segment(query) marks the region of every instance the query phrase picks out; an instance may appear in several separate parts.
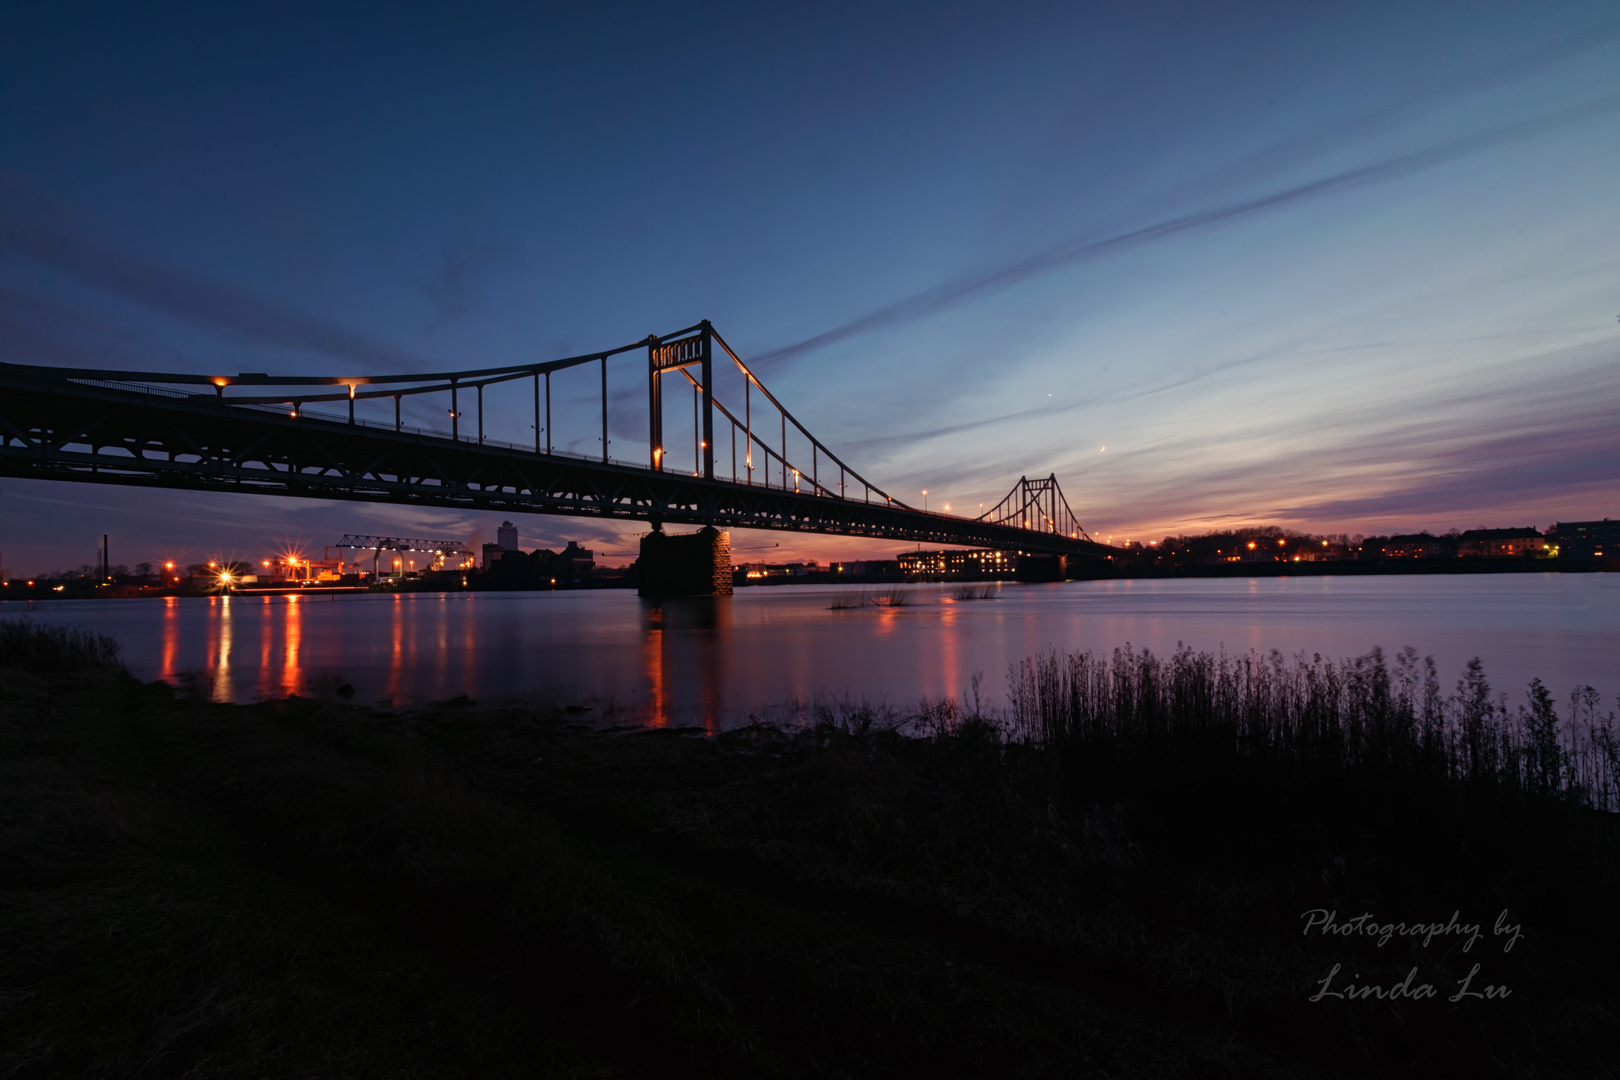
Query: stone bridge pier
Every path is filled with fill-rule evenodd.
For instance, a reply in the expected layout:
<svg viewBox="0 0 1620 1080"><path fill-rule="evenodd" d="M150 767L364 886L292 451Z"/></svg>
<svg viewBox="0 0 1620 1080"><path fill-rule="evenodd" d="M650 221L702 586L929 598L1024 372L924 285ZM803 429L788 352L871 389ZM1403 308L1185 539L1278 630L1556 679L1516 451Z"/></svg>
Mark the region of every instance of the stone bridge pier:
<svg viewBox="0 0 1620 1080"><path fill-rule="evenodd" d="M1022 582L1062 582L1067 576L1068 562L1065 555L1019 554L1016 565L1016 578Z"/></svg>
<svg viewBox="0 0 1620 1080"><path fill-rule="evenodd" d="M638 595L645 597L707 596L732 594L733 580L729 533L708 526L693 534L667 534L656 522L652 531L641 538L638 565Z"/></svg>

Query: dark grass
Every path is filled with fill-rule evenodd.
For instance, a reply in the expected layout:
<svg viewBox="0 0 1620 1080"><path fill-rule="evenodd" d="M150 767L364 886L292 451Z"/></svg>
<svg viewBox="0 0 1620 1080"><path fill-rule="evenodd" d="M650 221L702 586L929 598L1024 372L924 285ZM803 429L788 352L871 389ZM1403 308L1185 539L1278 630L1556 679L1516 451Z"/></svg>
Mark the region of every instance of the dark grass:
<svg viewBox="0 0 1620 1080"><path fill-rule="evenodd" d="M682 731L598 736L555 713L452 705L401 714L304 699L239 708L191 700L101 665L55 675L0 669L0 1071L16 1076L1274 1076L1613 1075L1620 1000L1608 978L1620 953L1609 910L1620 876L1615 816L1584 807L1581 782L1536 786L1518 750L1471 772L1466 734L1374 753L1376 723L1337 716L1362 739L1315 734L1265 738L1252 698L1215 695L1196 724L1158 717L1136 652L1103 661L1045 657L1024 670L1048 686L1015 690L1006 712L947 699L905 714L856 704L824 708L806 731L753 727L706 739ZM1515 917L1527 935L1510 954L1303 938L1299 913L1318 906L1394 919ZM1502 1003L1307 1002L1331 962L1389 980L1413 967L1446 987L1477 961L1515 993ZM1202 669L1222 686L1219 657ZM1392 706L1384 728L1405 730Z"/></svg>
<svg viewBox="0 0 1620 1080"><path fill-rule="evenodd" d="M0 620L0 665L41 672L51 672L117 666L118 644L113 637L70 628L37 626L31 620Z"/></svg>

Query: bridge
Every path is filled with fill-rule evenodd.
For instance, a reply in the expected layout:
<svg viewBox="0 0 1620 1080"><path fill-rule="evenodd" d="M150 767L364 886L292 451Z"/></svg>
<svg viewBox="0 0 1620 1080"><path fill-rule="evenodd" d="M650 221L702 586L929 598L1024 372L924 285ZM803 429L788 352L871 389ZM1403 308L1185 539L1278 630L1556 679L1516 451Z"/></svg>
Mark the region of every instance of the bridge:
<svg viewBox="0 0 1620 1080"><path fill-rule="evenodd" d="M369 376L204 375L0 364L0 476L473 509L504 514L535 513L632 520L734 529L791 530L921 543L976 546L1048 556L1102 558L1113 550L1087 536L1052 477L1020 480L1003 501L977 518L916 509L878 488L826 447L782 404L706 320L692 327L600 352L533 364L442 373ZM552 382L564 372L591 373L600 396L600 454L554 445ZM611 456L609 364L644 363L647 391L645 460L625 461ZM509 423L514 406L533 416L531 441L499 441L486 432L486 396ZM693 398L689 432L682 416L667 437L666 397L685 391ZM448 429L418 424L423 413L448 420Z"/></svg>

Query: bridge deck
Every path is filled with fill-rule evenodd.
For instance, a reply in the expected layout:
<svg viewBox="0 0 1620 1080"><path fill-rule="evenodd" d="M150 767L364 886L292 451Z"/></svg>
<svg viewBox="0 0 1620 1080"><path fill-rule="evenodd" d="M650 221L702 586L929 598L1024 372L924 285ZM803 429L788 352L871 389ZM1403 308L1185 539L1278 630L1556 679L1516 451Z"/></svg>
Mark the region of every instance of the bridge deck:
<svg viewBox="0 0 1620 1080"><path fill-rule="evenodd" d="M638 466L460 439L422 430L394 430L230 403L214 397L69 380L42 368L0 364L0 474L28 478L477 509L504 514L537 513L823 533L1095 558L1113 551L1090 540L861 500L690 476Z"/></svg>

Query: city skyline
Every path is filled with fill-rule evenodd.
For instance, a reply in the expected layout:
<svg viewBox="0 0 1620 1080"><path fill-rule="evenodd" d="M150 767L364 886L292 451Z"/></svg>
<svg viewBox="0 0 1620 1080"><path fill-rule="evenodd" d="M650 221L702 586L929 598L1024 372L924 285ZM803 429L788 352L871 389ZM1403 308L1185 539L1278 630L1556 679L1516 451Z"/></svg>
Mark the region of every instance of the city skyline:
<svg viewBox="0 0 1620 1080"><path fill-rule="evenodd" d="M722 9L680 17L653 8L606 17L327 13L14 12L0 57L0 352L8 362L137 369L378 374L548 360L711 318L815 434L890 492L958 512L998 500L1021 474L1055 474L1092 535L1127 540L1246 524L1368 534L1613 517L1620 403L1620 212L1611 190L1620 151L1620 27L1599 4L1323 11L1165 9L1126 15L1025 7L992 13L964 7L924 23L897 9L793 18ZM6 569L34 574L86 561L52 554L110 533L131 562L228 556L245 533L311 544L356 531L490 541L501 514L0 480ZM733 538L737 560L874 557L909 545L752 532ZM570 538L628 562L639 525L529 516L516 522L530 546L559 548ZM559 446L591 439L590 404L582 404Z"/></svg>

